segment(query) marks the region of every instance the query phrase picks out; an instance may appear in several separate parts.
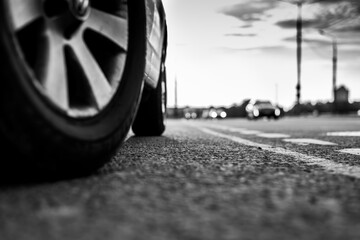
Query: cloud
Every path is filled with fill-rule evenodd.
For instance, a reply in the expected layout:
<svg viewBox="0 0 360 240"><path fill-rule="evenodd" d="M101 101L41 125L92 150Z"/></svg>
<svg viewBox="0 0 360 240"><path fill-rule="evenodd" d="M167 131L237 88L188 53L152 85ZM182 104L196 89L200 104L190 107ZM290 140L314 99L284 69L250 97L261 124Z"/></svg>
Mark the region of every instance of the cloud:
<svg viewBox="0 0 360 240"><path fill-rule="evenodd" d="M297 21L293 19L289 20L285 20L279 21L275 24L278 26L282 28L291 29L295 29L296 27L296 23ZM302 22L302 27L305 28L314 28L319 24L316 20L304 19Z"/></svg>
<svg viewBox="0 0 360 240"><path fill-rule="evenodd" d="M250 28L254 25L250 24L246 24L241 26L238 28L247 29L245 28Z"/></svg>
<svg viewBox="0 0 360 240"><path fill-rule="evenodd" d="M312 16L307 16L307 18L303 18L303 28L326 29L331 31L340 33L343 32L360 32L360 1L356 0L310 0L304 2L308 3L317 3L310 6L309 10L316 10ZM296 20L294 15L294 19L277 21L276 25L284 29L291 28L296 28ZM299 0L283 0L289 2L297 1ZM307 13L304 10L303 13Z"/></svg>
<svg viewBox="0 0 360 240"><path fill-rule="evenodd" d="M307 43L314 44L320 46L324 46L325 43L325 45L329 44L329 40L315 39L307 38L303 38L303 41ZM284 38L283 41L290 42L296 42L296 37L287 37L289 38Z"/></svg>
<svg viewBox="0 0 360 240"><path fill-rule="evenodd" d="M251 22L260 21L266 16L266 11L267 11L276 7L278 3L276 0L255 0L253 1L249 1L222 8L222 9L218 12L228 16L234 17L244 22L251 23Z"/></svg>
<svg viewBox="0 0 360 240"><path fill-rule="evenodd" d="M298 4L300 3L304 5L305 4L313 4L317 3L324 4L334 4L341 3L345 2L354 4L358 4L358 0L278 0L278 1L291 3L294 4Z"/></svg>
<svg viewBox="0 0 360 240"><path fill-rule="evenodd" d="M330 43L331 45L331 39L329 38L328 40L324 39L312 38L303 38L303 42L310 44L313 46L320 47L327 47ZM354 48L348 48L350 52L351 51L354 49L360 49L360 40L354 39L350 39L346 40L338 41L337 44L339 46L349 46ZM287 37L289 38L284 38L283 41L290 42L296 42L296 37Z"/></svg>
<svg viewBox="0 0 360 240"><path fill-rule="evenodd" d="M360 12L360 3L349 0L348 1L344 0L345 1L333 1L332 3L326 2L326 7L321 8L321 10L315 17L319 22L319 27L329 29L336 31L358 31L360 24L359 14Z"/></svg>
<svg viewBox="0 0 360 240"><path fill-rule="evenodd" d="M360 32L360 23L352 26L350 26L344 27L337 30L339 32Z"/></svg>
<svg viewBox="0 0 360 240"><path fill-rule="evenodd" d="M268 51L273 51L277 52L280 51L287 50L289 49L284 46L278 45L274 46L265 46L261 47L249 48L243 50L249 51L253 50Z"/></svg>
<svg viewBox="0 0 360 240"><path fill-rule="evenodd" d="M278 45L274 45L276 46L261 46L257 47L241 48L240 48L222 47L218 49L224 52L243 52L252 51L269 52L275 52L277 53L282 52L290 50L284 46Z"/></svg>
<svg viewBox="0 0 360 240"><path fill-rule="evenodd" d="M229 34L225 34L225 36L229 36L232 37L230 36L237 37L254 37L258 35L256 34L251 33L249 34L235 33L231 33Z"/></svg>

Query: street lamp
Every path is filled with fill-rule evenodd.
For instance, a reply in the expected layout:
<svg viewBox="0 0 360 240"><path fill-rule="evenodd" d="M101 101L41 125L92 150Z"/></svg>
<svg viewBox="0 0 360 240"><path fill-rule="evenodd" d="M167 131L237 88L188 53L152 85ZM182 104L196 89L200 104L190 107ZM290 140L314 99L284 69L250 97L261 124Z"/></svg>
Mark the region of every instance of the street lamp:
<svg viewBox="0 0 360 240"><path fill-rule="evenodd" d="M177 118L179 114L178 113L178 91L177 80L177 76L175 76L175 101L174 114L175 118Z"/></svg>
<svg viewBox="0 0 360 240"><path fill-rule="evenodd" d="M302 0L281 0L279 1L285 2L296 5L298 8L298 14L296 22L296 29L297 35L296 33L297 51L297 75L296 96L296 104L300 104L301 96L301 72L302 52L302 6L304 1Z"/></svg>
<svg viewBox="0 0 360 240"><path fill-rule="evenodd" d="M327 32L322 29L320 29L319 32L321 35L330 37L332 41L333 55L332 59L333 69L332 79L333 87L333 110L336 111L336 90L337 72L337 63L338 59L337 55L338 51L337 44L337 40L335 36Z"/></svg>
<svg viewBox="0 0 360 240"><path fill-rule="evenodd" d="M302 8L303 4L311 4L323 1L324 0L277 0L281 2L285 2L296 5L298 8L298 14L296 22L296 28L297 36L296 34L297 50L297 76L296 95L296 103L300 105L301 97L301 72L302 52Z"/></svg>
<svg viewBox="0 0 360 240"><path fill-rule="evenodd" d="M297 92L296 94L297 104L300 104L301 96L301 71L302 51L302 16L301 12L302 6L302 2L298 2L297 4L298 8L298 15L296 24L297 34L297 38L296 36L297 42L297 83L296 88Z"/></svg>

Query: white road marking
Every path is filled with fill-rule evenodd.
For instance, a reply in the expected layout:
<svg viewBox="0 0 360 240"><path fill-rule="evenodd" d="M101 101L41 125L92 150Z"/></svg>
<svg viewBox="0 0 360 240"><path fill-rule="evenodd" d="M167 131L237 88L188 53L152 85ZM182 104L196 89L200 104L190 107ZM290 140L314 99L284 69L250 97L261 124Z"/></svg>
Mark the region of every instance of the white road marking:
<svg viewBox="0 0 360 240"><path fill-rule="evenodd" d="M229 135L216 132L207 128L202 127L198 127L202 132L218 137L230 140L238 143L244 145L254 147L259 147L266 151L272 152L273 153L280 154L292 157L296 160L304 163L310 166L315 165L321 167L326 171L332 174L337 174L341 175L348 176L360 179L360 167L343 164L334 162L330 160L323 158L316 157L300 153L282 148L278 147L273 147L269 145L254 142L234 136Z"/></svg>
<svg viewBox="0 0 360 240"><path fill-rule="evenodd" d="M353 136L360 137L360 131L344 131L342 132L329 132L325 134L328 136Z"/></svg>
<svg viewBox="0 0 360 240"><path fill-rule="evenodd" d="M262 134L262 132L255 130L250 130L242 128L236 128L223 126L211 125L206 125L209 127L213 128L227 131L232 132L241 133L239 134L249 135Z"/></svg>
<svg viewBox="0 0 360 240"><path fill-rule="evenodd" d="M252 130L241 128L237 128L222 126L208 125L208 127L219 129L232 132L235 132L246 135L255 135L259 137L268 138L290 138L290 135L278 133L266 133L256 130Z"/></svg>
<svg viewBox="0 0 360 240"><path fill-rule="evenodd" d="M290 135L278 133L260 133L262 134L257 134L258 137L269 138L290 138Z"/></svg>
<svg viewBox="0 0 360 240"><path fill-rule="evenodd" d="M360 155L360 149L358 148L354 148L352 149L346 149L338 150L338 152L346 153L356 155Z"/></svg>
<svg viewBox="0 0 360 240"><path fill-rule="evenodd" d="M316 139L303 138L300 138L296 139L285 139L282 141L289 142L301 145L307 145L311 144L322 145L328 145L332 146L337 145L336 143L328 142L329 141L324 141Z"/></svg>
<svg viewBox="0 0 360 240"><path fill-rule="evenodd" d="M224 126L218 125L208 125L206 126L222 130L233 132L241 132L247 129L241 128L237 128Z"/></svg>
<svg viewBox="0 0 360 240"><path fill-rule="evenodd" d="M255 135L263 133L262 132L255 130L244 130L240 131L241 134L248 135Z"/></svg>

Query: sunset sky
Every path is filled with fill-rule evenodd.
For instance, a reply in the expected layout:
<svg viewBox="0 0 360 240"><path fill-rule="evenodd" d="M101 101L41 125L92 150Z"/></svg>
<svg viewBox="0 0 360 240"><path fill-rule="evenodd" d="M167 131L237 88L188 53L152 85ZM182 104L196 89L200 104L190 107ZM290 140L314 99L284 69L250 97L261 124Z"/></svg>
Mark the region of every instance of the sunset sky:
<svg viewBox="0 0 360 240"><path fill-rule="evenodd" d="M167 16L169 36L168 59L167 63L168 75L168 107L174 107L174 83L176 78L178 82L178 105L202 107L213 106L230 106L234 104L240 104L245 98L255 98L266 99L276 102L287 109L294 105L296 98L296 63L295 22L297 15L297 6L284 2L273 0L163 0ZM332 99L332 41L330 37L320 35L317 30L322 27L337 38L339 51L338 76L337 86L344 85L350 89L350 100L360 100L360 21L351 17L351 12L345 12L348 8L348 1L325 0L321 3L317 3L303 6L302 10L304 22L303 37L302 92L301 101L328 101Z"/></svg>

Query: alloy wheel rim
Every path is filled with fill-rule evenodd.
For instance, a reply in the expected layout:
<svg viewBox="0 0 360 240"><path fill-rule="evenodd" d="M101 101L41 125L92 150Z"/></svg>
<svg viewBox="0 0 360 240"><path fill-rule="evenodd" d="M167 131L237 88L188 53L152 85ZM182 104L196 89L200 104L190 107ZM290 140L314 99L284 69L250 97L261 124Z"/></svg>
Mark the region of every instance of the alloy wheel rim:
<svg viewBox="0 0 360 240"><path fill-rule="evenodd" d="M91 117L100 113L110 102L120 85L124 72L128 47L129 26L127 1L119 0L115 7L109 5L110 1L68 0L8 0L7 5L13 27L13 31L27 64L35 77L33 81L36 89L58 108L69 116L75 118Z"/></svg>

